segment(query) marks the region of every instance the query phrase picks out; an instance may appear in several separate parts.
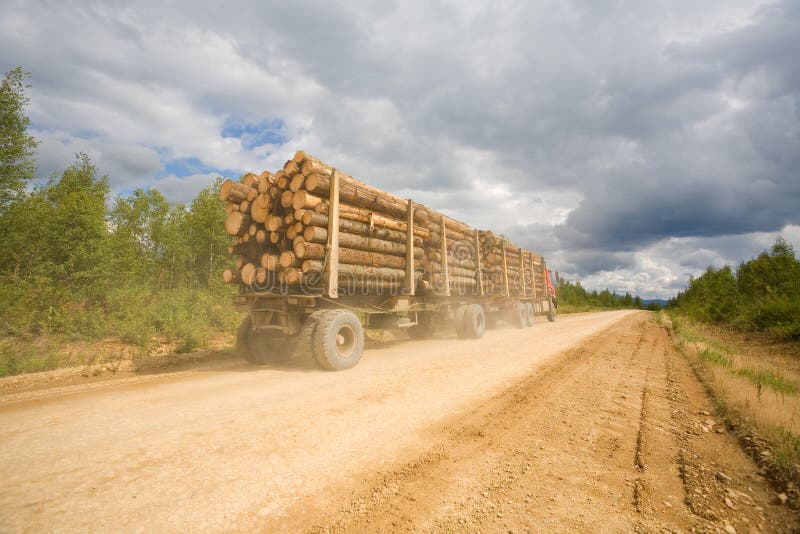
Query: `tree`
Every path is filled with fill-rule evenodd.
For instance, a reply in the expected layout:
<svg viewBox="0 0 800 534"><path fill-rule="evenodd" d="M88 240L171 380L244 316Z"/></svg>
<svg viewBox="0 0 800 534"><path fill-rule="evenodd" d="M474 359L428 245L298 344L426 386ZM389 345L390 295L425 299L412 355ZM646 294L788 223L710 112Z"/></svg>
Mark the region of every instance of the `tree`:
<svg viewBox="0 0 800 534"><path fill-rule="evenodd" d="M108 234L106 201L109 194L108 178L100 175L85 153L76 155L76 161L58 178L54 175L43 190L36 193L42 197L48 215L41 220L41 227L36 233L40 236L38 246L43 256L42 267L48 269L49 276L57 280L84 285L94 283L107 276L114 275L107 269L106 250Z"/></svg>
<svg viewBox="0 0 800 534"><path fill-rule="evenodd" d="M0 89L0 214L4 213L13 200L23 192L26 184L34 175L34 158L37 141L26 133L31 120L22 112L29 101L24 91L28 86L25 81L31 74L17 67L4 75Z"/></svg>
<svg viewBox="0 0 800 534"><path fill-rule="evenodd" d="M224 204L219 201L219 189L223 180L218 179L213 185L203 189L191 203L187 218L188 231L194 251L193 266L196 278L202 285L209 286L212 282L220 279L220 274L225 267L225 262L227 258L227 246L231 243L231 239L224 230L225 210Z"/></svg>

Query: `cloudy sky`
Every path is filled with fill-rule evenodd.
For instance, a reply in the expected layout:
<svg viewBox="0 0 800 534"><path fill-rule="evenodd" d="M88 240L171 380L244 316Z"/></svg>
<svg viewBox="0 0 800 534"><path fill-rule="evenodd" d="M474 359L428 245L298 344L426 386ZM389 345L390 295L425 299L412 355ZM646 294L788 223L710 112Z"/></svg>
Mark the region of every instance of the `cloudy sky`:
<svg viewBox="0 0 800 534"><path fill-rule="evenodd" d="M47 2L3 0L0 4L0 70L20 65L32 72L29 113L39 145L38 176L45 177L69 164L77 151L86 151L109 178L117 195L139 187L156 187L173 200L186 201L218 175L237 176L246 170L276 169L301 148L367 182L438 209L475 226L504 232L518 243L545 255L551 268L592 288L634 292L646 297L669 297L708 265L734 264L769 247L779 233L800 249L800 3L741 0L412 2L216 2L200 8L200 2Z"/></svg>

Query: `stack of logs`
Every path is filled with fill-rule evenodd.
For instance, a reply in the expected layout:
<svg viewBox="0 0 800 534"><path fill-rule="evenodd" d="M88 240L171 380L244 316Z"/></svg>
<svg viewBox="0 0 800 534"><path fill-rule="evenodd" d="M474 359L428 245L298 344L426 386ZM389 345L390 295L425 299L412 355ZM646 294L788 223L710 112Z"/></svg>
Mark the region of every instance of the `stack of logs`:
<svg viewBox="0 0 800 534"><path fill-rule="evenodd" d="M545 280L543 276L543 262L540 256L512 244L508 240L489 231L479 231L479 238L484 279L484 295L509 296L536 298L544 298L545 292Z"/></svg>
<svg viewBox="0 0 800 534"><path fill-rule="evenodd" d="M223 278L227 283L239 283L257 290L276 285L321 284L329 254L329 212L338 211L338 285L366 292L395 292L406 286L408 211L412 206L413 224L414 287L423 286L440 294L461 294L482 290L502 296L506 286L494 284L477 274L481 266L492 269L502 266L502 251L498 257L497 246L503 241L489 232L479 231L434 211L363 183L299 150L278 172L247 173L239 183L229 180L223 183L219 195L227 204L226 231L237 240L228 250L235 255L235 268L224 271ZM507 244L505 252L509 273L529 267L534 255ZM330 199L335 172L339 183L338 210L331 210Z"/></svg>

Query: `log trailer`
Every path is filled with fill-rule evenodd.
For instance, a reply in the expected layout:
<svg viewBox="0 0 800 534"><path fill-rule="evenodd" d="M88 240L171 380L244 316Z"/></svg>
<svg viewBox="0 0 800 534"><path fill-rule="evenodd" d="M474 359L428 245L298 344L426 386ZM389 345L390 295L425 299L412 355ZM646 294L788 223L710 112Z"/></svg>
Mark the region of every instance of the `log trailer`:
<svg viewBox="0 0 800 534"><path fill-rule="evenodd" d="M477 339L503 319L518 328L533 327L535 315L545 315L549 321L555 321L557 300L544 258L490 232L476 229L409 200L396 197L343 174L335 168L300 151L278 173L246 174L241 182L225 181L219 196L229 203L225 229L237 240L228 250L236 256L236 267L222 274L227 283L239 283L239 294L233 299L237 310L247 314L237 333L237 350L251 363L280 362L309 353L323 369L343 370L356 366L364 350L364 329L404 328L412 338L430 338L441 327L452 325L460 339Z"/></svg>

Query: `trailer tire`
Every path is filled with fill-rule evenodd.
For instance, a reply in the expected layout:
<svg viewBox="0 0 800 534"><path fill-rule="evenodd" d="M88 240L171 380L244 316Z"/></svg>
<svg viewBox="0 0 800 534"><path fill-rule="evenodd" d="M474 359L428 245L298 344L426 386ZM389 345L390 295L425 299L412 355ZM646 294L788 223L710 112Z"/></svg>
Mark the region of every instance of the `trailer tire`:
<svg viewBox="0 0 800 534"><path fill-rule="evenodd" d="M481 305L473 304L466 307L464 318L465 337L476 339L478 339L482 337L485 331L486 323L485 314Z"/></svg>
<svg viewBox="0 0 800 534"><path fill-rule="evenodd" d="M515 327L521 329L527 327L527 311L524 302L518 302L516 308L514 312L513 322Z"/></svg>
<svg viewBox="0 0 800 534"><path fill-rule="evenodd" d="M429 339L434 336L436 328L434 314L429 312L426 313L418 312L417 320L418 324L408 327L407 331L410 337L414 339Z"/></svg>
<svg viewBox="0 0 800 534"><path fill-rule="evenodd" d="M273 338L268 334L255 332L252 328L252 318L248 315L243 321L237 331L236 346L236 352L248 362L257 365L262 365L274 362L280 360L280 353L277 346L279 344L273 342Z"/></svg>
<svg viewBox="0 0 800 534"><path fill-rule="evenodd" d="M359 361L362 355L364 347L364 337L363 328L359 319L351 310L329 310L321 314L313 336L314 355L317 362L324 369L334 371L346 370L355 366Z"/></svg>
<svg viewBox="0 0 800 534"><path fill-rule="evenodd" d="M317 311L305 318L298 333L294 338L294 342L292 348L292 358L298 360L311 360L315 361L313 343L315 332L320 319L324 311Z"/></svg>
<svg viewBox="0 0 800 534"><path fill-rule="evenodd" d="M550 322L555 322L556 318L556 307L552 299L550 299L549 304L547 319Z"/></svg>
<svg viewBox="0 0 800 534"><path fill-rule="evenodd" d="M466 305L459 305L456 309L454 315L454 324L456 332L458 338L463 339L467 337L465 330L465 317L468 306Z"/></svg>
<svg viewBox="0 0 800 534"><path fill-rule="evenodd" d="M526 327L530 327L534 326L535 318L535 313L534 308L532 303L526 301L525 305L526 313Z"/></svg>

